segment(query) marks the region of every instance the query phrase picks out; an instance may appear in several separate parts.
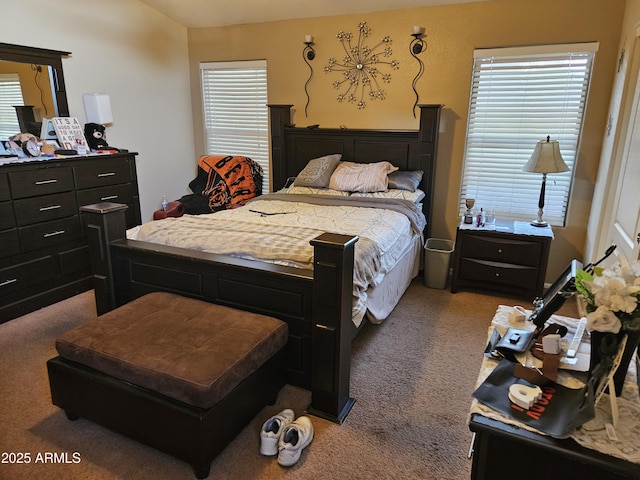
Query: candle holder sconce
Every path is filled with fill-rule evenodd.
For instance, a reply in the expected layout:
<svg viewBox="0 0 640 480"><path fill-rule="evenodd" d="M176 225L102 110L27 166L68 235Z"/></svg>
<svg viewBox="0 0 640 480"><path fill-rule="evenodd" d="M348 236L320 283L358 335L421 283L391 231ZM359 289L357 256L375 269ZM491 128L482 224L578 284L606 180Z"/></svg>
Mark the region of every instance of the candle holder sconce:
<svg viewBox="0 0 640 480"><path fill-rule="evenodd" d="M314 60L316 54L314 48L313 36L309 35L305 35L305 41L303 42L305 46L303 50L303 59L308 66L310 71L309 76L305 83L304 88L307 99L305 106L305 116L307 116L308 107L310 102L310 97L308 91L308 85L313 77L313 69L310 61Z"/></svg>
<svg viewBox="0 0 640 480"><path fill-rule="evenodd" d="M422 60L417 56L427 49L427 44L423 39L425 36L424 27L414 26L411 35L413 39L410 43L410 53L417 61L419 65L419 70L412 82L412 87L416 97L416 100L413 107L413 115L416 119L416 109L419 102L419 95L416 86L417 83L424 71L424 65Z"/></svg>

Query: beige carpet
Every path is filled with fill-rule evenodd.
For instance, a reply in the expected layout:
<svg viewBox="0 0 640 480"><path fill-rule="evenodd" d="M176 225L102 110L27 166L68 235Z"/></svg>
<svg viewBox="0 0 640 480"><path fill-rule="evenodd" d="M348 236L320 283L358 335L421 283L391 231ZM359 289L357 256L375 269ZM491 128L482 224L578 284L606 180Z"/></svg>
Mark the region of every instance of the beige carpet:
<svg viewBox="0 0 640 480"><path fill-rule="evenodd" d="M464 292L452 294L447 291L425 288L417 278L390 317L381 326L368 325L355 340L353 345L351 394L357 402L342 426L314 417L315 438L294 467L280 467L276 459L259 455L259 431L264 420L284 408L291 408L300 416L310 401L309 391L286 385L281 392L276 405L264 409L212 464L210 479L427 479L469 479L471 461L467 458L471 437L467 426L468 410L485 343L487 328L498 304L523 304L515 300ZM0 325L0 452L0 480L41 479L129 479L195 479L188 465L82 419L71 423L61 410L51 404L45 362L55 355L54 340L59 334L96 315L91 291L60 303ZM22 454L30 454L30 463L8 464Z"/></svg>

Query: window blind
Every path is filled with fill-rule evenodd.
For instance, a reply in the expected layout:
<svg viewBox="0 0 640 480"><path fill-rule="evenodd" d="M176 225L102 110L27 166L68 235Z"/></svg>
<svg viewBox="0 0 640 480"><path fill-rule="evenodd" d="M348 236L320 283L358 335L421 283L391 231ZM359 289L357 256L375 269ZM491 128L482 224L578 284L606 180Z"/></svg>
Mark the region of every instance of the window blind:
<svg viewBox="0 0 640 480"><path fill-rule="evenodd" d="M18 74L9 73L7 74L0 74L0 139L5 140L14 135L21 132L16 112L14 106L23 106L24 102L19 78Z"/></svg>
<svg viewBox="0 0 640 480"><path fill-rule="evenodd" d="M564 226L576 157L580 140L594 56L598 47L597 43L584 44L558 45L480 50L474 51L474 60L459 210L461 215L465 210L465 198L474 198L476 209L494 210L497 218L512 220L535 220L543 175L523 172L522 167L529 159L537 142L548 137L559 141L562 157L569 168L569 172L547 174L544 218L550 225Z"/></svg>
<svg viewBox="0 0 640 480"><path fill-rule="evenodd" d="M202 63L200 67L203 99L204 122L206 133L206 152L211 155L232 155L247 156L261 165L264 173L263 182L263 192L269 192L269 153L266 61L242 61L238 62L216 62Z"/></svg>

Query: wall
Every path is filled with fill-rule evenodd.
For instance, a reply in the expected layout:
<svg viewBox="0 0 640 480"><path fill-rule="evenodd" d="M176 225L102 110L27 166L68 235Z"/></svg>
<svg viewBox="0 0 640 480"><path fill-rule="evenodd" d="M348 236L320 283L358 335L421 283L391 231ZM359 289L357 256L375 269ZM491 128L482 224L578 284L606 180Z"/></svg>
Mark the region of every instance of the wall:
<svg viewBox="0 0 640 480"><path fill-rule="evenodd" d="M625 0L494 0L486 2L399 10L388 12L327 17L213 28L188 29L193 115L196 154L201 154L204 146L198 65L203 61L266 59L268 66L269 103L294 104L294 123L300 126L318 123L324 128L344 125L348 127L410 129L418 128L411 109L416 98L410 85L419 67L408 51L412 25L426 26L428 48L421 56L427 70L417 85L421 103L439 103L445 105L443 131L440 138L434 205L436 213L432 227L432 236L453 239L459 218L457 209L465 134L473 50L477 48L554 43L600 42L593 73L582 141L577 163L567 225L563 228L554 228L555 239L552 245L547 280L553 280L572 258L582 258L589 212L598 166L625 5ZM363 110L357 110L352 104L336 102L337 91L329 85L339 76L323 73L323 67L330 57L343 58L336 34L340 31L356 33L359 21L366 21L372 31L368 46L386 35L392 38L393 58L400 61L400 69L393 72L390 84L384 86L388 97L382 101L370 101ZM314 76L309 86L311 97L307 118L303 112L306 99L303 87L310 71L302 58L304 34L314 35L317 56L313 62ZM537 205L532 205L532 219L537 214Z"/></svg>
<svg viewBox="0 0 640 480"><path fill-rule="evenodd" d="M150 220L155 209L159 208L162 194L176 199L188 191L187 184L195 175L186 29L140 2L127 0L98 1L94 0L57 0L53 3L34 0L20 0L3 4L3 25L0 31L0 42L72 52L70 56L62 61L71 116L79 117L81 123L86 123L82 98L83 93L102 92L110 94L114 119L113 124L107 127L106 135L110 145L139 152L137 164L143 221Z"/></svg>

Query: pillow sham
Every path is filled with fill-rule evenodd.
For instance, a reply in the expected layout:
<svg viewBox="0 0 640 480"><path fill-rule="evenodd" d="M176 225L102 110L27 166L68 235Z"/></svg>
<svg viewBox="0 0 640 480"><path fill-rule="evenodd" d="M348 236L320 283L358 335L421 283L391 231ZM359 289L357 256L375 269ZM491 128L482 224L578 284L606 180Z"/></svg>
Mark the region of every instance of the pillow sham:
<svg viewBox="0 0 640 480"><path fill-rule="evenodd" d="M390 189L386 192L377 192L369 193L355 192L350 195L354 197L375 198L380 198L399 199L406 200L410 201L414 203L420 203L425 197L425 192L419 189L412 191L397 189Z"/></svg>
<svg viewBox="0 0 640 480"><path fill-rule="evenodd" d="M334 190L327 188L301 187L293 186L283 191L283 193L294 194L322 195L339 196L349 196L349 192Z"/></svg>
<svg viewBox="0 0 640 480"><path fill-rule="evenodd" d="M417 189L423 176L424 172L420 170L412 171L402 171L398 170L389 174L388 179L388 189L396 189L405 190L413 192Z"/></svg>
<svg viewBox="0 0 640 480"><path fill-rule="evenodd" d="M301 172L299 173L294 182L294 186L301 186L323 188L328 187L330 178L341 158L342 154L332 154L310 160Z"/></svg>
<svg viewBox="0 0 640 480"><path fill-rule="evenodd" d="M388 190L388 174L399 169L387 161L365 164L344 161L339 163L331 176L329 184L329 188L336 190L355 192L383 192Z"/></svg>

